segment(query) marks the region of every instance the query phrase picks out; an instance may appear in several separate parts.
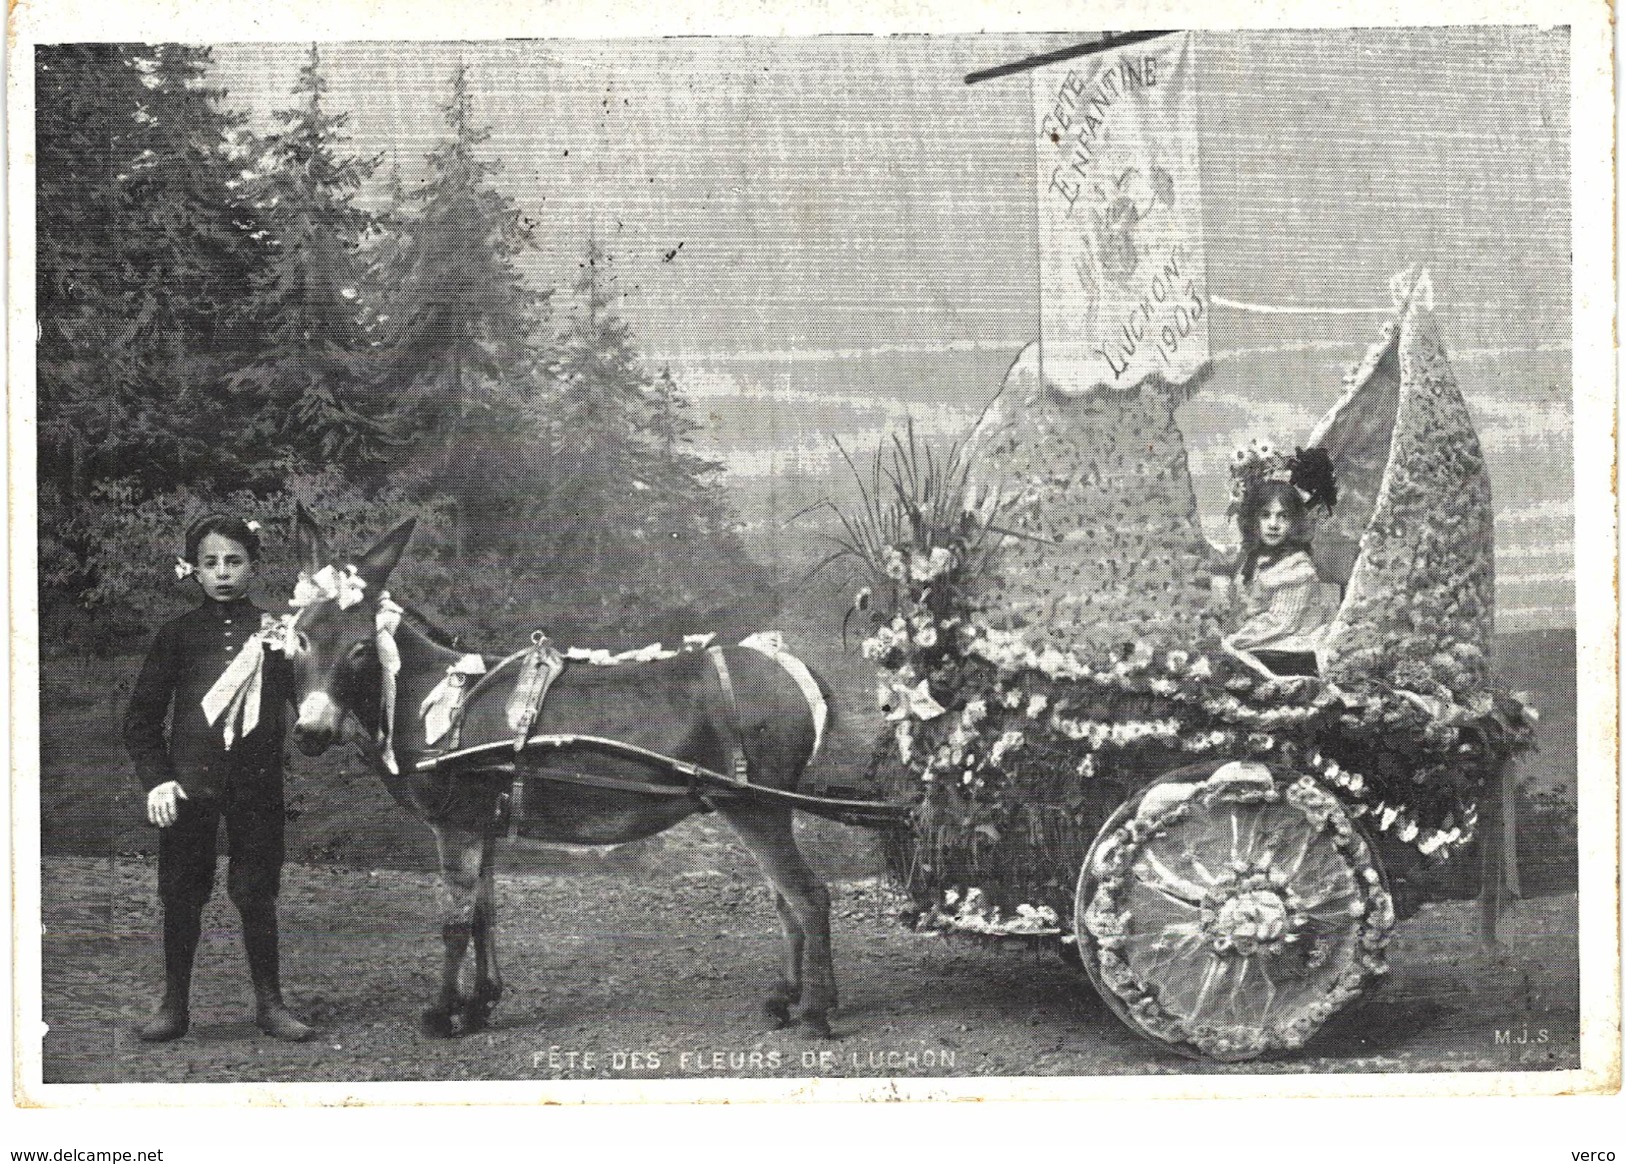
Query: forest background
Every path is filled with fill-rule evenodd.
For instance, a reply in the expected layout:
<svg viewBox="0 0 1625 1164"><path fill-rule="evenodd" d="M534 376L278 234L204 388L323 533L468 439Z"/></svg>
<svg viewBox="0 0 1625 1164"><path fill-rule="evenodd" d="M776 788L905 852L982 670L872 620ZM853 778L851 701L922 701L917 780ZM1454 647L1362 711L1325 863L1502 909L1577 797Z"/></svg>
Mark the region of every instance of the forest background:
<svg viewBox="0 0 1625 1164"><path fill-rule="evenodd" d="M42 48L37 58L40 635L47 655L71 664L61 699L44 690L46 850L150 849L117 777L116 724L133 665L155 626L194 599L171 570L187 523L208 512L226 511L263 524L260 602L275 609L293 581L291 523L297 503L319 515L340 551L354 551L409 514L419 518L411 552L393 580L397 593L474 648L501 651L543 627L564 643L622 644L717 628L744 633L765 624L776 608L767 572L746 553L720 481L721 464L695 453L690 405L669 367L648 368L621 314L613 257L598 239L588 239L569 287L534 289L516 266L538 224L490 182L499 165L480 150L490 131L475 122L465 69L450 74L441 103L444 130L413 187L347 145L347 113L330 108L318 49L313 46L272 132L252 132L210 79L211 51L194 46L75 45ZM320 820L349 824L315 844L326 857L347 856L361 793L337 758L310 775L351 789L294 794L293 817L318 804ZM383 836L365 847L388 856L407 823L379 814ZM368 210L356 196L375 175L385 183L388 204ZM55 750L53 731L96 743ZM81 811L88 797L114 806L109 814ZM112 685L78 682L91 669Z"/></svg>
<svg viewBox="0 0 1625 1164"><path fill-rule="evenodd" d="M672 49L632 47L592 63L622 88L674 106L600 131L613 152L668 167L657 199L603 159L573 185L548 175L586 152L564 103L612 118L592 83L560 84L544 106L502 96L515 47L379 49L64 45L36 56L37 122L41 646L66 665L45 668L42 820L47 851L147 850L115 732L128 675L153 626L189 601L169 570L186 520L215 507L259 517L270 529L262 602L276 607L293 577L284 534L296 499L327 520L338 546L357 547L410 512L421 527L395 588L473 646L505 651L538 626L567 641L627 647L685 632L787 626L849 698L831 769L860 769L870 719L864 663L840 648L841 579L805 580L822 549L815 524L785 519L840 486L832 431L880 433L911 413L933 437L963 431L1037 322L1016 300L1032 278L1025 234L1000 225L1031 180L1016 118L971 135L994 99L979 88L939 111L954 151L897 138L883 164L861 152L917 113L890 74L837 73L851 47L807 43L716 48L694 41L686 50L734 74L754 171L662 153L661 132L683 125L685 91L639 86ZM1563 103L1523 33L1462 34L1497 61L1495 93L1439 79L1427 61L1459 49L1447 29L1384 60L1418 103L1454 99L1462 114L1381 142L1382 113L1298 101L1345 59L1337 38L1216 41L1206 61L1217 82L1203 141L1214 267L1258 297L1310 298L1343 286L1357 302L1434 235L1454 289L1444 326L1492 457L1503 558L1503 671L1514 686L1535 688L1559 751L1545 754L1561 784L1573 776L1572 502L1567 498L1567 283L1559 263L1568 217L1547 198L1565 172ZM1182 410L1199 498L1207 505L1235 436L1293 435L1328 402L1327 355L1357 356L1371 330L1346 307L1289 318L1230 311L1219 303L1225 346L1213 384ZM307 858L418 864L428 847L358 768L337 760L296 776L294 850ZM351 138L350 109L332 98L328 62L338 56L353 94L360 54L386 71L438 69L433 83L370 89L396 106L398 149L378 150L375 128ZM1242 100L1295 125L1328 116L1367 135L1303 134L1296 186L1271 184L1279 127L1229 115ZM692 181L710 166L734 203L719 235L706 235ZM791 263L728 256L751 227L795 239ZM988 188L980 248L956 230L959 182ZM750 195L775 164L809 184L807 198L771 207ZM793 58L809 86L836 74L846 81L810 106L772 90ZM799 334L782 385L763 346L774 325ZM1458 121L1483 131L1473 152L1434 150ZM619 209L562 229L572 197ZM797 135L790 122L824 108L838 134ZM671 222L656 261L635 214ZM903 208L874 195L888 179L918 186ZM892 45L917 85L930 50ZM681 304L646 273L687 270ZM878 276L867 298L842 298L850 271ZM751 302L729 302L730 262L753 289ZM834 168L806 172L805 150L837 150ZM1394 123L1410 116L1393 86L1382 99ZM1476 198L1429 201L1429 180ZM1373 230L1339 231L1340 218L1364 214ZM974 303L945 281L970 271ZM741 144L710 125L715 150ZM515 183L557 195L515 198ZM639 350L646 333L671 360Z"/></svg>

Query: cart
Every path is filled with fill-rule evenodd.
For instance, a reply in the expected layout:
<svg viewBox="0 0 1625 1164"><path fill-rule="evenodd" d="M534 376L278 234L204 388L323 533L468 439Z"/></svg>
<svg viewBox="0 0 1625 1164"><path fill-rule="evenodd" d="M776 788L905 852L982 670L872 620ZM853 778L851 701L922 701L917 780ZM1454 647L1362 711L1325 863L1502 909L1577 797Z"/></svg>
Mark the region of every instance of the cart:
<svg viewBox="0 0 1625 1164"><path fill-rule="evenodd" d="M1218 651L1219 615L1208 593L1215 553L1195 528L1184 442L1173 419L1177 393L1164 385L1064 400L1047 391L1030 352L1016 361L1001 399L967 447L919 474L913 457L894 455L892 518L869 523L892 538L865 540L874 624L863 650L877 665L886 724L869 775L884 798L913 806L908 828L885 833L889 864L917 903L921 925L946 931L1059 942L1077 957L1110 1009L1136 1032L1185 1055L1237 1061L1297 1049L1383 975L1389 937L1477 836L1493 890L1502 864L1501 801L1511 802L1511 761L1532 743L1535 711L1490 679L1494 600L1493 512L1482 452L1435 326L1426 271L1395 277L1395 312L1307 443L1329 452L1343 497L1313 539L1318 573L1338 599L1319 678L1265 678Z"/></svg>

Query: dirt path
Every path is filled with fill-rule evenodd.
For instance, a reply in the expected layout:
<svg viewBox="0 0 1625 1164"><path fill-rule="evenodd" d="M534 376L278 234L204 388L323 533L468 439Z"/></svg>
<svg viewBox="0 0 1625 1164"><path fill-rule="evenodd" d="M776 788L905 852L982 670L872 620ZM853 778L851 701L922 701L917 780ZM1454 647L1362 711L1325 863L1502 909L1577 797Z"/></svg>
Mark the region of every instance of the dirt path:
<svg viewBox="0 0 1625 1164"><path fill-rule="evenodd" d="M284 959L290 996L323 1035L310 1045L281 1045L254 1032L235 915L220 892L211 904L198 968L193 1034L177 1043L150 1048L130 1034L155 999L158 969L154 867L142 858L50 858L43 868L45 1068L46 1082L482 1080L1146 1074L1233 1070L1299 1072L1537 1069L1578 1066L1578 982L1573 895L1517 903L1505 952L1496 958L1478 951L1473 908L1435 904L1403 925L1391 953L1392 971L1381 993L1342 1017L1300 1056L1241 1069L1198 1065L1165 1054L1127 1031L1104 1009L1079 974L1052 955L911 933L896 920L903 902L873 880L836 886L835 941L842 1002L833 1042L768 1029L758 1009L775 961L776 921L765 889L735 872L511 874L498 882L504 968L509 990L490 1030L462 1041L427 1040L416 1028L416 1014L431 993L437 958L430 874L290 866L283 895Z"/></svg>

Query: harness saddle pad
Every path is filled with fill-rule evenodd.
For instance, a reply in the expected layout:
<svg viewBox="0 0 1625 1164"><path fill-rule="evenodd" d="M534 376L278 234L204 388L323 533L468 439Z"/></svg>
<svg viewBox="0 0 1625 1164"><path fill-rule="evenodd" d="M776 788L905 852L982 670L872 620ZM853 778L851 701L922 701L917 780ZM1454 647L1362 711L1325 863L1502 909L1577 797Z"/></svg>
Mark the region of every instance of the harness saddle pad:
<svg viewBox="0 0 1625 1164"><path fill-rule="evenodd" d="M516 753L523 750L532 728L537 720L549 689L565 668L565 659L545 637L537 640L536 645L525 654L520 664L520 673L505 708L507 725L514 733L513 747Z"/></svg>

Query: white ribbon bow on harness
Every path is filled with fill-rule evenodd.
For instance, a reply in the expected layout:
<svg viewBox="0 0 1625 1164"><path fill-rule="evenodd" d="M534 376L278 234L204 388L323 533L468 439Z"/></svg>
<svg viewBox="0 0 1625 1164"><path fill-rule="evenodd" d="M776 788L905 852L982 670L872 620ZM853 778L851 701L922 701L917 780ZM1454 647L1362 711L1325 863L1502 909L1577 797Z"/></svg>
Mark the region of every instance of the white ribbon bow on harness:
<svg viewBox="0 0 1625 1164"><path fill-rule="evenodd" d="M341 611L363 600L366 583L359 575L353 565L347 565L342 572L329 565L312 575L301 572L295 585L294 594L288 605L297 609L328 600L335 601Z"/></svg>
<svg viewBox="0 0 1625 1164"><path fill-rule="evenodd" d="M463 688L470 676L484 675L486 668L483 658L477 654L465 654L446 668L446 675L427 696L421 706L427 744L434 745L451 730L453 711L461 701Z"/></svg>
<svg viewBox="0 0 1625 1164"><path fill-rule="evenodd" d="M393 750L393 723L395 711L397 678L401 668L401 659L394 635L400 624L403 609L391 600L386 591L379 594L378 607L375 617L375 639L381 674L381 706L377 742L379 746L381 761L392 774L399 775L399 766Z"/></svg>
<svg viewBox="0 0 1625 1164"><path fill-rule="evenodd" d="M224 716L223 732L224 746L229 751L236 740L254 731L259 724L265 654L267 650L276 650L291 656L293 639L289 632L292 616L279 617L262 613L261 629L250 636L235 658L200 701L208 724L213 725Z"/></svg>

